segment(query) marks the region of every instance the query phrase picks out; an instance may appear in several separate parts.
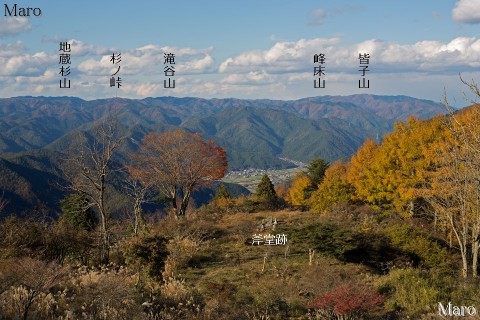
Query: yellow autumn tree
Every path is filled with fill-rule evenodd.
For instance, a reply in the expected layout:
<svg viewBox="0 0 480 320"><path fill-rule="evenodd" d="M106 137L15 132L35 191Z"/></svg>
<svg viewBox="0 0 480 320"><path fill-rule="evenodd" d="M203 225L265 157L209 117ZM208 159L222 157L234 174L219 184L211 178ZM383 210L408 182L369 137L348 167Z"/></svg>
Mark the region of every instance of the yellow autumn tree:
<svg viewBox="0 0 480 320"><path fill-rule="evenodd" d="M416 191L423 183L425 179L425 174L432 162L431 152L438 140L442 137L444 130L440 116L431 120L421 121L411 116L406 122L399 122L395 124L395 128L393 132L385 136L376 156L374 160L378 161L377 167L378 169L377 173L382 185L381 196L385 201L399 212L407 216L411 216L415 213L418 196Z"/></svg>
<svg viewBox="0 0 480 320"><path fill-rule="evenodd" d="M416 208L415 204L419 197L417 189L421 187L425 179L425 175L435 158L431 151L444 132L441 117L425 121L421 121L414 117L410 117L406 122L397 122L392 132L384 136L383 142L378 145L371 140L367 141L352 158L348 170L349 181L355 188L355 199L386 209L394 209L406 216L412 216Z"/></svg>
<svg viewBox="0 0 480 320"><path fill-rule="evenodd" d="M348 182L354 187L355 191L353 199L366 202L373 204L382 204L376 198L375 196L378 192L378 179L376 178L375 157L379 146L371 139L369 139L360 147L356 154L352 156L347 172Z"/></svg>
<svg viewBox="0 0 480 320"><path fill-rule="evenodd" d="M335 204L349 201L353 194L353 186L348 182L347 171L347 164L341 161L337 161L326 170L324 178L321 184L319 184L318 189L313 192L309 200L309 203L312 210L318 213L325 213L327 209Z"/></svg>
<svg viewBox="0 0 480 320"><path fill-rule="evenodd" d="M295 175L292 180L292 184L288 191L288 197L292 205L302 207L307 205L308 192L307 189L310 185L310 179L306 173L300 172Z"/></svg>

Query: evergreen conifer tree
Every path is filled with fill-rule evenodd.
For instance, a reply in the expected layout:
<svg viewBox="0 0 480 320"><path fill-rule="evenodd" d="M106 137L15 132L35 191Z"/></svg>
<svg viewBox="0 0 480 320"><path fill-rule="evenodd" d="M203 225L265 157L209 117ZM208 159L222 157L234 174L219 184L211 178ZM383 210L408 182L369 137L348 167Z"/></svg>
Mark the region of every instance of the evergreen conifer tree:
<svg viewBox="0 0 480 320"><path fill-rule="evenodd" d="M62 218L66 220L73 225L76 229L91 231L95 229L97 222L95 213L92 209L87 199L84 195L78 194L73 194L68 196L64 199L60 201L61 211L62 209L63 214Z"/></svg>
<svg viewBox="0 0 480 320"><path fill-rule="evenodd" d="M218 188L216 192L215 199L227 199L231 198L231 196L227 188L226 189L226 185L222 183L220 187Z"/></svg>
<svg viewBox="0 0 480 320"><path fill-rule="evenodd" d="M264 200L274 200L276 197L274 186L269 177L265 174L262 178L260 183L258 185L256 191L256 196L261 199Z"/></svg>

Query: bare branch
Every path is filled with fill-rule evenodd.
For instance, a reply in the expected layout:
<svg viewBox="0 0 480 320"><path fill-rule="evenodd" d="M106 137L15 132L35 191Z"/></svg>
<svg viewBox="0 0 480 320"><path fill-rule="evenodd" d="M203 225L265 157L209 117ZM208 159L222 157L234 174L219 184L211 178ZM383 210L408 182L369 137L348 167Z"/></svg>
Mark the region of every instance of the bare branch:
<svg viewBox="0 0 480 320"><path fill-rule="evenodd" d="M85 196L91 205L96 207L98 216L100 223L100 231L102 242L102 262L108 263L109 257L109 236L108 228L109 214L106 205L106 191L108 180L113 169L113 157L115 153L121 145L125 138L117 135L117 120L113 117L108 117L100 122L94 129L91 143L88 143L82 136L79 138L86 141L76 150L70 152L68 157L63 160L64 165L61 169L68 183L64 188L66 189Z"/></svg>

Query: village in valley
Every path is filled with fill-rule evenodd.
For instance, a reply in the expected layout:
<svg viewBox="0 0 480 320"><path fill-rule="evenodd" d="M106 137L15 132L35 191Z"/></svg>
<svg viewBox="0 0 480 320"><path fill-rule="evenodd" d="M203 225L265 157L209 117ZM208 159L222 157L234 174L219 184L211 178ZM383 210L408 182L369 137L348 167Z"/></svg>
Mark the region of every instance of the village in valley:
<svg viewBox="0 0 480 320"><path fill-rule="evenodd" d="M300 161L292 160L284 157L279 159L292 163L297 167L285 169L264 169L250 168L242 170L235 171L231 171L221 180L224 182L231 183L235 183L241 185L246 188L251 192L255 192L255 190L261 180L263 175L268 175L272 182L276 187L291 180L294 175L300 171L304 170L307 164Z"/></svg>

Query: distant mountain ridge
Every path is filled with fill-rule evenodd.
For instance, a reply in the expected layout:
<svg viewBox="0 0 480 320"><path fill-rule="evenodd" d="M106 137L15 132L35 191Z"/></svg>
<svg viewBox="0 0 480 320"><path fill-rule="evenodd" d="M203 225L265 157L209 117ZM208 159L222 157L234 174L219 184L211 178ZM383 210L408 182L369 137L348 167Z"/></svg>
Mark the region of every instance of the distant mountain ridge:
<svg viewBox="0 0 480 320"><path fill-rule="evenodd" d="M392 129L394 121L404 120L413 113L421 118L428 118L445 111L440 103L403 96L379 96L362 94L349 96L329 96L306 98L292 101L270 100L213 99L164 97L135 100L118 98L93 100L88 101L72 97L23 97L0 99L0 153L14 153L39 149L62 150L78 131L88 131L94 123L109 113L116 111L123 130L132 138L129 151L133 150L145 133L153 131L166 131L178 128L199 133L206 138L215 140L227 149L232 170L249 167L283 167L287 165L278 157L285 157L306 162L317 156L332 160L350 156L366 138L380 136Z"/></svg>

